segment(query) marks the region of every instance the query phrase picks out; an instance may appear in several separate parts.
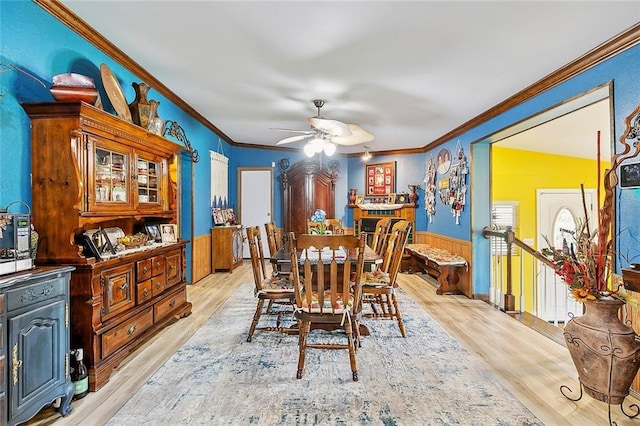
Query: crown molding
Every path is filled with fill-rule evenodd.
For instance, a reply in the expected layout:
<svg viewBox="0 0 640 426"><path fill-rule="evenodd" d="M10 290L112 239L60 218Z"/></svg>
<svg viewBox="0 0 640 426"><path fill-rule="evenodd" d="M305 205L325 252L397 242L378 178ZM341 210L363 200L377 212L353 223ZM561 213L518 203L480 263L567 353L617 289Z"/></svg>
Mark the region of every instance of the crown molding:
<svg viewBox="0 0 640 426"><path fill-rule="evenodd" d="M376 155L407 154L425 152L457 137L469 130L562 83L628 49L640 43L640 23L624 32L605 42L563 67L557 70L475 117L431 142L421 148L375 152ZM275 149L276 147L257 145L248 145L234 141L151 74L69 9L57 0L32 0L37 4L81 36L131 72L139 76L164 96L227 142L233 146L252 147L259 147L263 149ZM360 156L359 152L348 156Z"/></svg>

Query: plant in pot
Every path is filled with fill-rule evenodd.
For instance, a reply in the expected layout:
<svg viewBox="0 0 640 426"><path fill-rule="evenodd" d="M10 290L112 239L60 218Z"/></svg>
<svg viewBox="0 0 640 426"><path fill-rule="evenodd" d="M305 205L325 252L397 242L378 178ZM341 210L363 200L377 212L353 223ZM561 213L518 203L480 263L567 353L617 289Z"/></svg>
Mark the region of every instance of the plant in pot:
<svg viewBox="0 0 640 426"><path fill-rule="evenodd" d="M572 390L563 385L560 390L564 396L574 401L581 399L583 391L595 399L608 403L610 421L611 417L610 406L620 404L625 415L635 418L640 412L636 406L633 414L626 414L622 405L640 365L640 341L632 328L620 320L619 311L626 303L626 293L623 285L614 284L611 277L614 256L613 201L614 190L618 182L617 169L626 161L637 156L640 152L640 104L626 120L626 130L620 140L625 149L611 158L611 167L604 174L602 181L604 193L603 204L598 211L597 226L593 228L587 220L578 224L573 241L556 250L547 240L549 248L541 250L548 262L567 285L572 297L585 304L584 316L573 317L564 328L564 338L577 370L581 387L578 398L574 398L566 394ZM598 181L600 181L600 157L598 153ZM633 151L628 139L635 139ZM598 188L598 199L602 199Z"/></svg>

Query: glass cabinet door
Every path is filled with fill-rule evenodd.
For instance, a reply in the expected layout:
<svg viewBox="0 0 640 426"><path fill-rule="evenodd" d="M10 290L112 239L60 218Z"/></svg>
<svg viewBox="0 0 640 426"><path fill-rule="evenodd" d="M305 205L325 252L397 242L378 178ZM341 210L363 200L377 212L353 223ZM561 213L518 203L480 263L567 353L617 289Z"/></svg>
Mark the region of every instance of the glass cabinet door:
<svg viewBox="0 0 640 426"><path fill-rule="evenodd" d="M137 200L139 204L151 204L157 206L162 203L162 170L163 164L161 159L151 160L140 156L136 158L137 188Z"/></svg>
<svg viewBox="0 0 640 426"><path fill-rule="evenodd" d="M119 204L121 205L130 203L130 198L128 172L129 156L128 154L101 147L96 147L95 151L94 180L94 195L96 204Z"/></svg>

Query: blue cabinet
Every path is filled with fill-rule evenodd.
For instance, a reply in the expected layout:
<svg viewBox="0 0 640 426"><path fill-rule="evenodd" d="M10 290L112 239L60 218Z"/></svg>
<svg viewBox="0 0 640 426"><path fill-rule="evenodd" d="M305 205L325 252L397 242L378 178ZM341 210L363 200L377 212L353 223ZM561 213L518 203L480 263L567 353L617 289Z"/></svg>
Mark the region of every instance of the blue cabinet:
<svg viewBox="0 0 640 426"><path fill-rule="evenodd" d="M3 404L3 423L13 425L24 422L34 416L43 407L55 401L59 406L59 411L64 417L72 411L71 400L75 389L70 381L69 360L69 288L71 267L46 267L34 270L30 273L0 278L0 304L4 313L2 320L2 328L6 331L3 341L3 352L5 368L2 393L5 397Z"/></svg>

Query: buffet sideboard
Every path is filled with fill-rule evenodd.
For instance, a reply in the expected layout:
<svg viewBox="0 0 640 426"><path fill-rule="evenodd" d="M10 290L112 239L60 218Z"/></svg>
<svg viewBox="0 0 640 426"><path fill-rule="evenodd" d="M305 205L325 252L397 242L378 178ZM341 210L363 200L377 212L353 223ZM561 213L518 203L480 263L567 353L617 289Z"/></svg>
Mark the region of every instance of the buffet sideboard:
<svg viewBox="0 0 640 426"><path fill-rule="evenodd" d="M179 224L180 156L183 146L83 102L49 102L22 104L31 120L32 172L32 222L40 237L36 260L36 265L70 265L76 269L71 273L70 289L71 347L84 349L85 363L88 369L90 390L95 391L105 384L114 368L136 347L153 333L174 320L191 314L191 306L186 295L185 240L167 241L153 240L141 246L110 251L115 242L104 244L100 249L87 242L88 235L94 236L104 230L116 230L128 236L144 233L153 234L148 230L163 224Z"/></svg>

